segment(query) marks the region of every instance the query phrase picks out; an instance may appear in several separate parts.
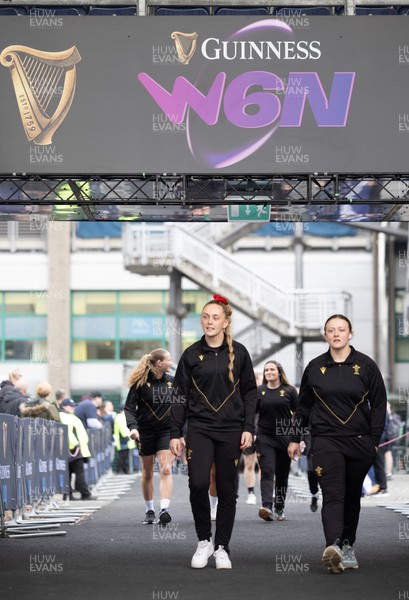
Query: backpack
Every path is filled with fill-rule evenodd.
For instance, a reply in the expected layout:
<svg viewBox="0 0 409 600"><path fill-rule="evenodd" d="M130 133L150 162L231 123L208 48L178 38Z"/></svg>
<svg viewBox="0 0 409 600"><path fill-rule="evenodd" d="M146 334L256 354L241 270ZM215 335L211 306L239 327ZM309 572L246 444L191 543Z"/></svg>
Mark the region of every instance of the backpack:
<svg viewBox="0 0 409 600"><path fill-rule="evenodd" d="M388 422L386 427L386 431L387 439L390 440L397 438L400 434L403 423L400 416L396 413L392 413L389 417Z"/></svg>

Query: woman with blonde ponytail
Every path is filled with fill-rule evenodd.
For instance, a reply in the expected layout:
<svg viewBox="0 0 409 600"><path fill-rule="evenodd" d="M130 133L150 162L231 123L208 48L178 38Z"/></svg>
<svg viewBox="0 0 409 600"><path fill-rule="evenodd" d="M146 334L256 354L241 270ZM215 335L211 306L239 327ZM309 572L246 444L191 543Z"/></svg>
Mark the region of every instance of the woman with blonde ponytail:
<svg viewBox="0 0 409 600"><path fill-rule="evenodd" d="M169 450L171 394L173 378L168 373L171 366L171 356L167 350L158 348L143 356L138 364L131 372L128 379L129 391L125 406L125 415L131 438L137 443L142 464L142 472L141 485L145 503L145 517L144 524L154 524L156 520L156 515L154 507L154 489L153 484L154 460L157 455L160 472L160 510L158 523L165 525L171 521L169 509L173 486L172 475L172 465L174 458Z"/></svg>
<svg viewBox="0 0 409 600"><path fill-rule="evenodd" d="M235 519L238 470L241 451L251 446L254 432L254 420L257 401L257 391L253 367L249 354L244 346L232 339L231 330L232 310L227 298L216 294L202 309L201 323L204 334L200 340L185 350L180 360L175 376L172 396L170 448L174 456L179 456L184 447L183 428L187 418L188 424L186 443L186 453L189 475L190 501L199 543L191 561L192 568L202 568L207 565L209 557L214 553L217 569L232 569L229 554L229 544ZM210 507L208 491L210 479L210 469L214 462L216 469L216 485L218 497L215 538L214 545L212 539Z"/></svg>

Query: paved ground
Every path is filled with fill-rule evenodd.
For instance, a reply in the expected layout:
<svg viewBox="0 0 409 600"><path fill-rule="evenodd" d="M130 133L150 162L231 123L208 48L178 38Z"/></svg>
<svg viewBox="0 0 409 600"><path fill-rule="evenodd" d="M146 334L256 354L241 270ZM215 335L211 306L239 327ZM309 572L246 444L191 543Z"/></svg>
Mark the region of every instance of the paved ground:
<svg viewBox="0 0 409 600"><path fill-rule="evenodd" d="M389 485L390 497L364 499L356 551L360 566L359 571L348 571L341 575L330 575L323 569L320 559L324 547L320 513L311 513L308 502L300 496L306 488L306 480L291 476L293 489L286 507L287 521L279 523L266 523L257 517L258 506L249 506L245 504L246 494L242 475L236 522L231 545L232 571L216 571L213 558L204 570L191 570L189 561L197 544L188 499L187 476L175 475L175 491L172 506L173 523L165 529L141 524L144 512L138 481L132 481L132 488L117 500L103 505L101 509L78 524L64 526L67 536L20 539L0 539L0 599L5 600L58 600L88 599L93 600L206 600L210 599L243 600L310 600L332 599L409 600L409 519L407 515L376 505L400 506L409 501L409 475L397 475ZM84 503L70 503L77 507Z"/></svg>

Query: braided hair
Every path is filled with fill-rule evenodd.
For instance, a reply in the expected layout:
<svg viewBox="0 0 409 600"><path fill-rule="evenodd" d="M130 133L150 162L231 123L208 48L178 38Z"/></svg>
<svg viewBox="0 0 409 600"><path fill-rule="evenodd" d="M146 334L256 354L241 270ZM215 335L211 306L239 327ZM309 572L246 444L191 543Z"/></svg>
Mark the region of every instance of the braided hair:
<svg viewBox="0 0 409 600"><path fill-rule="evenodd" d="M156 374L155 364L160 360L165 360L168 351L162 348L158 348L153 350L148 354L143 355L139 363L130 373L128 379L128 386L131 387L135 385L137 388L143 386L147 382L149 371L152 371L155 376Z"/></svg>
<svg viewBox="0 0 409 600"><path fill-rule="evenodd" d="M234 384L234 379L233 370L235 355L234 356L233 341L231 331L231 326L232 310L231 306L228 301L228 299L221 295L215 294L213 297L213 299L206 303L203 309L208 305L215 304L222 307L224 313L225 319L229 322L225 329L226 341L228 346L229 352L229 361L228 366L229 374L228 376L230 381Z"/></svg>

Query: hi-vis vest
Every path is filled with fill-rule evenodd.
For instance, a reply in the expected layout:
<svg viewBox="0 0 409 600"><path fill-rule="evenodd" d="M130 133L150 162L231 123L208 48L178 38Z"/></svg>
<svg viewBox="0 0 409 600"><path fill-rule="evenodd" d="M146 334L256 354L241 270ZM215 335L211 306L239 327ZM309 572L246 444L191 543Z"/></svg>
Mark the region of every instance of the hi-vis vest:
<svg viewBox="0 0 409 600"><path fill-rule="evenodd" d="M91 456L91 454L88 445L88 435L82 421L78 417L73 414L68 413L61 409L60 414L61 422L68 426L68 439L70 451L73 451L78 445L80 448L82 457L86 458Z"/></svg>

